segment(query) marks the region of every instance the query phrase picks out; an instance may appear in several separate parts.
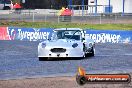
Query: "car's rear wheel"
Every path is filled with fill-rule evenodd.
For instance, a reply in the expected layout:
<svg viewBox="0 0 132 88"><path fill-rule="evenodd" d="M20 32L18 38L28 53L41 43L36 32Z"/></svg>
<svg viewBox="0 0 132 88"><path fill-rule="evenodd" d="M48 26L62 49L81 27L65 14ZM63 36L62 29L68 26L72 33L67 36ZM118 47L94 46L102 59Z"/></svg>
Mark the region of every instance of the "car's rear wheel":
<svg viewBox="0 0 132 88"><path fill-rule="evenodd" d="M95 49L92 47L91 51L90 56L94 56L95 52Z"/></svg>
<svg viewBox="0 0 132 88"><path fill-rule="evenodd" d="M86 57L93 56L94 56L95 52L95 48L94 50L93 46L90 52L91 53L86 53L85 55Z"/></svg>

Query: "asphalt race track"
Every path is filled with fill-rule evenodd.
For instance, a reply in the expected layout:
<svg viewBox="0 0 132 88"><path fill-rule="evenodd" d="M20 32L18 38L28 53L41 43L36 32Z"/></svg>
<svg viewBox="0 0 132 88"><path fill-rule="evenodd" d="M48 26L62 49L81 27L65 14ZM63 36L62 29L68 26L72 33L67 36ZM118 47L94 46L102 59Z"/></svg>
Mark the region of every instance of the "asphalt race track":
<svg viewBox="0 0 132 88"><path fill-rule="evenodd" d="M78 67L81 66L85 68L87 73L131 73L132 71L132 44L113 44L109 43L105 44L96 44L96 52L95 57L88 57L84 59L79 60L71 59L65 59L49 61L39 61L37 55L37 46L39 42L19 41L0 41L0 79L4 80L5 79L13 79L30 78L41 77L68 76L72 76L76 75Z"/></svg>

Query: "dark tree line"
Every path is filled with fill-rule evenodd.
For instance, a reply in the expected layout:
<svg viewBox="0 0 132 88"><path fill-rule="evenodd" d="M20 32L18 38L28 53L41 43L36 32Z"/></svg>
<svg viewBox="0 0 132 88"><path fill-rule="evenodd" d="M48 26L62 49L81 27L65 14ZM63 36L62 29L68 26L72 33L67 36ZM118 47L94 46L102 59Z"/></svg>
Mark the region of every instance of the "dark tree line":
<svg viewBox="0 0 132 88"><path fill-rule="evenodd" d="M69 0L25 0L26 2L27 3L23 4L24 8L35 9L61 9L63 7L67 7L69 3ZM83 0L72 0L72 4L77 5L81 5L82 1ZM86 2L84 2L86 5L88 0L84 0Z"/></svg>

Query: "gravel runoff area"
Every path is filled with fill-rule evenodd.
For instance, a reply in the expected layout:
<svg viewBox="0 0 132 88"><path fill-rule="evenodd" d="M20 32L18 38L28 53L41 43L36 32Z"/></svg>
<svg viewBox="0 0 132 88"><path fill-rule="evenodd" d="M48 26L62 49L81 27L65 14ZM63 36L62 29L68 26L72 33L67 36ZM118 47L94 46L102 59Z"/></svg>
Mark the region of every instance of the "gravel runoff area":
<svg viewBox="0 0 132 88"><path fill-rule="evenodd" d="M21 79L13 80L8 80L0 81L0 88L132 88L132 81L131 83L117 84L111 84L113 83L109 84L111 83L107 84L86 84L82 86L78 85L76 81L75 77L46 77L44 78L25 79ZM132 74L131 75L132 77Z"/></svg>

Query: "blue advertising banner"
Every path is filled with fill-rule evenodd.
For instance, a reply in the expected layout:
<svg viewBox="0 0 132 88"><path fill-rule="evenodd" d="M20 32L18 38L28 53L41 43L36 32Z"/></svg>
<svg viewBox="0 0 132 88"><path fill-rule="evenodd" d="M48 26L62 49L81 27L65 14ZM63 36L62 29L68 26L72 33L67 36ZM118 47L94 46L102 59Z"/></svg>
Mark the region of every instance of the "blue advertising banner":
<svg viewBox="0 0 132 88"><path fill-rule="evenodd" d="M35 41L42 41L48 39L50 39L52 35L53 29L54 28L24 28L8 27L1 27L2 31L1 29L2 32L0 34L1 38L0 36L1 40L4 40L6 37L6 40L20 40ZM132 31L115 30L94 30L86 29L86 37L93 39L96 43L132 43Z"/></svg>
<svg viewBox="0 0 132 88"><path fill-rule="evenodd" d="M38 41L45 40L51 38L51 34L53 31L53 29L51 28L38 28L40 29L34 28L21 28L9 27L8 30L10 37L11 40L25 40L34 41Z"/></svg>
<svg viewBox="0 0 132 88"><path fill-rule="evenodd" d="M97 43L132 43L132 31L128 31L118 30L91 30L87 29L86 32L86 37L88 37L92 39Z"/></svg>

